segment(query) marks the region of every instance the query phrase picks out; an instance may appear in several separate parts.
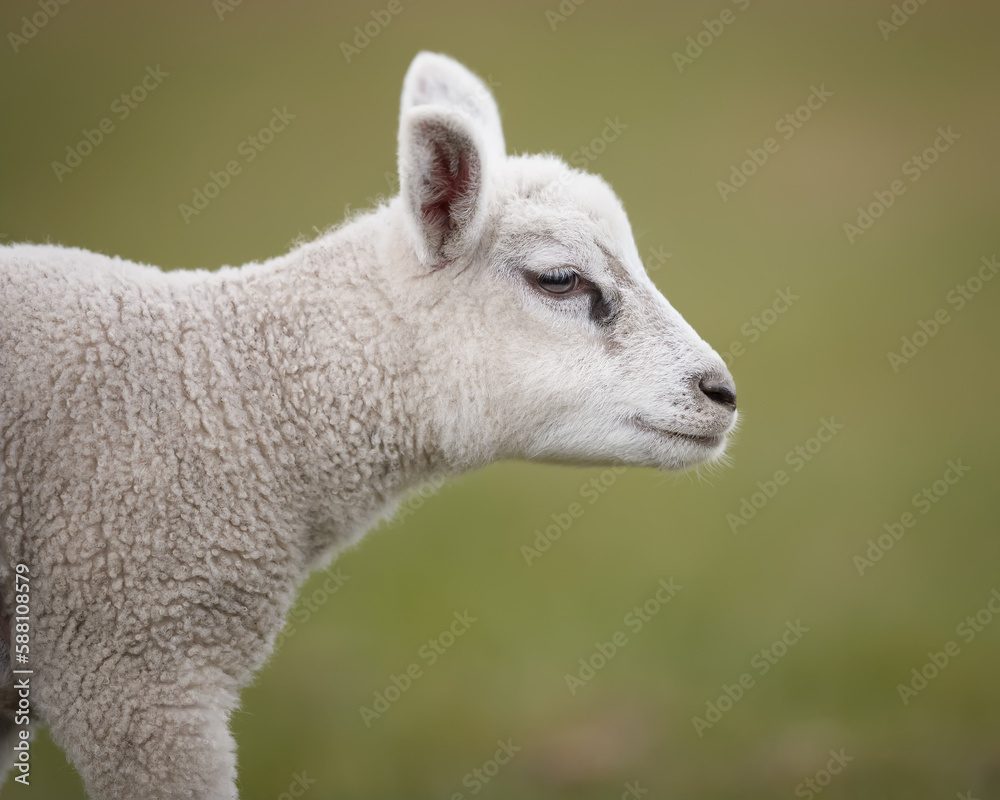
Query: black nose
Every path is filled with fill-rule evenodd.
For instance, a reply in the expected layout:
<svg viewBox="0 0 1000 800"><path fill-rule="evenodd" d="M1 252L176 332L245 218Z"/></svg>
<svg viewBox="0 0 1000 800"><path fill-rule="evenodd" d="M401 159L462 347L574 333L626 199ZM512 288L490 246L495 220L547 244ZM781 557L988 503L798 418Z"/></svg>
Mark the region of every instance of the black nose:
<svg viewBox="0 0 1000 800"><path fill-rule="evenodd" d="M699 387L706 396L716 403L729 406L735 409L736 405L736 394L734 382L729 375L707 374L700 379Z"/></svg>

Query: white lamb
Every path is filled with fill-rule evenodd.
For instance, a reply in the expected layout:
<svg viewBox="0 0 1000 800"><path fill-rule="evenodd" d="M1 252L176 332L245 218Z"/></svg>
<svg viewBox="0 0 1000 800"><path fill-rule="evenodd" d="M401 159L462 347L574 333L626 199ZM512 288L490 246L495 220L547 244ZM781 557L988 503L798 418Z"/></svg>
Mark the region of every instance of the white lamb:
<svg viewBox="0 0 1000 800"><path fill-rule="evenodd" d="M721 455L736 418L734 385L721 359L665 300L644 272L623 208L606 183L548 156L506 156L498 110L485 84L452 59L423 52L405 78L399 132L400 196L285 256L235 269L170 272L78 249L24 244L0 248L0 416L2 440L0 655L6 704L17 703L9 658L27 640L31 691L31 711L73 761L93 799L237 798L235 744L227 726L240 692L267 657L304 578L391 510L403 493L433 475L466 471L500 459L683 468ZM8 707L0 719L0 767L10 768L24 727ZM29 570L29 639L16 622L15 573Z"/></svg>

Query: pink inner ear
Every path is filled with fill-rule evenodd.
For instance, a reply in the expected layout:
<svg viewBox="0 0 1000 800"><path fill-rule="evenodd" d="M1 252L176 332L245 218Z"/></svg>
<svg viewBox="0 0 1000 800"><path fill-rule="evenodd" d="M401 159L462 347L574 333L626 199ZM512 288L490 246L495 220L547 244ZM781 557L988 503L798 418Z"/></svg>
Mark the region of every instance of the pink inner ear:
<svg viewBox="0 0 1000 800"><path fill-rule="evenodd" d="M425 177L424 200L421 205L421 213L424 224L442 233L452 231L463 218L469 215L474 197L473 174L468 154L460 147L450 147L446 144L437 142L433 144L434 151L430 173Z"/></svg>

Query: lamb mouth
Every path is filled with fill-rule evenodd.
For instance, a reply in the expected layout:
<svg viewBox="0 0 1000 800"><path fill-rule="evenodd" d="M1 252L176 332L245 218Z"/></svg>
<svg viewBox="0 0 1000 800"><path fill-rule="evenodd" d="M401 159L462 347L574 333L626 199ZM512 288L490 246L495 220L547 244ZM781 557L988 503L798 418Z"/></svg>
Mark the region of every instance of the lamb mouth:
<svg viewBox="0 0 1000 800"><path fill-rule="evenodd" d="M638 428L647 432L663 437L671 438L689 442L705 448L714 448L724 442L725 434L716 434L702 435L685 433L657 427L639 416L632 418L631 422Z"/></svg>

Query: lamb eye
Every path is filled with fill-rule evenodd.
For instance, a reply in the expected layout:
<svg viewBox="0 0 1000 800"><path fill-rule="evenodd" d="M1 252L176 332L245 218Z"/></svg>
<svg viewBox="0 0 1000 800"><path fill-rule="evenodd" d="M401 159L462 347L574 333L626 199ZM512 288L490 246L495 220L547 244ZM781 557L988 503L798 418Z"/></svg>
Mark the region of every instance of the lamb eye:
<svg viewBox="0 0 1000 800"><path fill-rule="evenodd" d="M566 294L576 289L580 283L579 275L571 269L565 268L560 268L547 271L537 276L537 282L540 287L548 293L557 295Z"/></svg>

